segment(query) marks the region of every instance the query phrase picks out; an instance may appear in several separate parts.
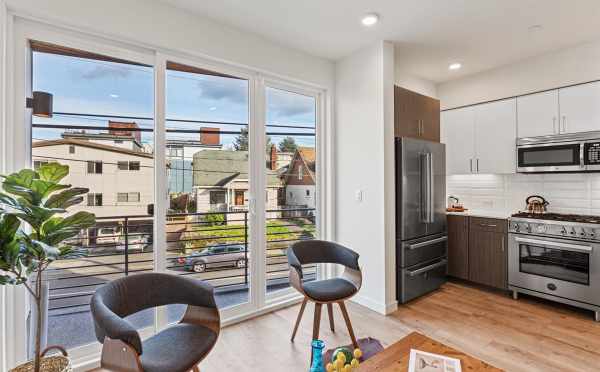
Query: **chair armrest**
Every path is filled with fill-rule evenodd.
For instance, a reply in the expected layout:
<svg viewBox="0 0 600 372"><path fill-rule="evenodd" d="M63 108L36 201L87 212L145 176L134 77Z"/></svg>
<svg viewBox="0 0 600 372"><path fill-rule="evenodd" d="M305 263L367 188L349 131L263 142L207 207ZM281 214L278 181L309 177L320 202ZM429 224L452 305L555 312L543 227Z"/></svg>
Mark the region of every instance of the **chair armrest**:
<svg viewBox="0 0 600 372"><path fill-rule="evenodd" d="M120 340L132 346L138 354L142 354L142 343L140 335L134 327L127 321L121 318L107 307L101 300L100 296L95 294L92 299L91 304L91 310L95 325L98 341L103 343L105 336L115 340Z"/></svg>

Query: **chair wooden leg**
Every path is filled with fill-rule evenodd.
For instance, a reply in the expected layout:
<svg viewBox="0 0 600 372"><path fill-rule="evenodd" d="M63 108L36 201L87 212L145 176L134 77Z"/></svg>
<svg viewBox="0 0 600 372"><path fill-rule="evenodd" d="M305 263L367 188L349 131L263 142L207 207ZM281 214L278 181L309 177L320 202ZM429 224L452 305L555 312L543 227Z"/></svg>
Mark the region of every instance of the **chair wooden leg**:
<svg viewBox="0 0 600 372"><path fill-rule="evenodd" d="M347 310L343 301L338 302L338 303L342 312L346 325L352 341L352 343L355 348L359 348L357 341L354 334L353 330Z"/></svg>
<svg viewBox="0 0 600 372"><path fill-rule="evenodd" d="M317 340L319 337L320 322L321 316L322 304L320 303L315 303L314 319L313 326L313 331L312 340ZM311 347L311 353L310 362L312 363L313 356L312 351L312 344Z"/></svg>
<svg viewBox="0 0 600 372"><path fill-rule="evenodd" d="M333 304L328 302L327 307L329 319L330 328L332 332L335 332L334 322L333 311Z"/></svg>
<svg viewBox="0 0 600 372"><path fill-rule="evenodd" d="M293 331L291 338L291 342L294 342L294 339L298 329L301 319L307 303L309 298L305 297L304 298L300 308L297 318Z"/></svg>

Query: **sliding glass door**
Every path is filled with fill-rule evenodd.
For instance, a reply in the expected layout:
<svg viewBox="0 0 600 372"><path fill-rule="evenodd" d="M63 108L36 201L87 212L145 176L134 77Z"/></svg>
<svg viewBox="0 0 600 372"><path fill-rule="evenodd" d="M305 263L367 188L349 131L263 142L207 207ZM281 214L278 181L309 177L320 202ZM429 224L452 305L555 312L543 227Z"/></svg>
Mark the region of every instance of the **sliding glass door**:
<svg viewBox="0 0 600 372"><path fill-rule="evenodd" d="M43 324L48 344L65 345L77 361L99 352L88 302L96 289L110 280L148 272L162 272L204 280L213 285L223 321L241 318L296 296L289 286L286 250L297 241L319 238L320 196L319 130L320 92L266 77L261 73L192 57L168 55L155 50L142 49L75 34L26 21L15 23L15 75L13 83L16 100L9 115L15 124L7 132L13 140L9 145L11 170L29 166L34 170L53 161L70 166L69 184L90 189L82 203L68 212L83 210L95 213L98 223L67 243L86 252L83 258L55 261L44 280L48 285L47 324ZM185 306L174 305L133 314L129 319L145 338L180 319ZM53 94L53 111L50 117L36 117L21 104L37 90ZM31 328L29 300L24 296L13 305L27 309L15 321L16 328ZM305 267L305 280L314 280L320 273L317 266ZM28 345L33 338L19 339L18 332L14 343ZM15 353L27 355L26 346Z"/></svg>

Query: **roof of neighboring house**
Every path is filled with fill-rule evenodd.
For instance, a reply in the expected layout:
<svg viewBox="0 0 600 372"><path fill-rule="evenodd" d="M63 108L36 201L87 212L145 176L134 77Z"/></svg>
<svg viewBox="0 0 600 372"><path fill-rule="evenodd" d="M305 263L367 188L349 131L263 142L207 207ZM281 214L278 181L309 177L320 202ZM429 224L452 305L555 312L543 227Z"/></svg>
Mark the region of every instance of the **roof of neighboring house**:
<svg viewBox="0 0 600 372"><path fill-rule="evenodd" d="M97 149L100 150L107 151L140 157L152 159L154 157L153 154L137 151L130 150L120 147L96 143L84 140L66 139L62 139L58 140L46 140L34 142L32 145L33 148L42 147L56 146L61 145L73 145Z"/></svg>
<svg viewBox="0 0 600 372"><path fill-rule="evenodd" d="M248 173L249 164L247 151L212 150L210 151L200 151L195 153L193 157L193 186L202 187L207 187L224 186L230 182L238 178L243 179L248 179ZM280 181L277 172L272 170L266 169L267 181L268 186L280 186Z"/></svg>
<svg viewBox="0 0 600 372"><path fill-rule="evenodd" d="M316 154L314 148L306 147L298 147L296 151L292 160L292 163L288 166L286 174L283 176L288 177L294 177L295 175L291 174L294 168L291 164L292 164L296 161L300 161L304 163L308 169L310 176L314 182L315 178L316 164Z"/></svg>

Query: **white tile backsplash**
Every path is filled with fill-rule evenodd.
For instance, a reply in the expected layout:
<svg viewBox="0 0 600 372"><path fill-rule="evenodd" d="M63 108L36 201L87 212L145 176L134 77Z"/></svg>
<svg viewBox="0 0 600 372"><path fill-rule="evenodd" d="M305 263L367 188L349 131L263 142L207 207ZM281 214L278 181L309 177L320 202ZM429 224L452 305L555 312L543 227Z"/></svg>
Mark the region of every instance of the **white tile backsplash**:
<svg viewBox="0 0 600 372"><path fill-rule="evenodd" d="M475 210L499 210L513 212L525 209L525 199L530 195L540 195L549 201L548 211L563 213L572 213L600 215L600 174L535 174L487 175L455 175L447 177L447 194L458 197L465 207Z"/></svg>

